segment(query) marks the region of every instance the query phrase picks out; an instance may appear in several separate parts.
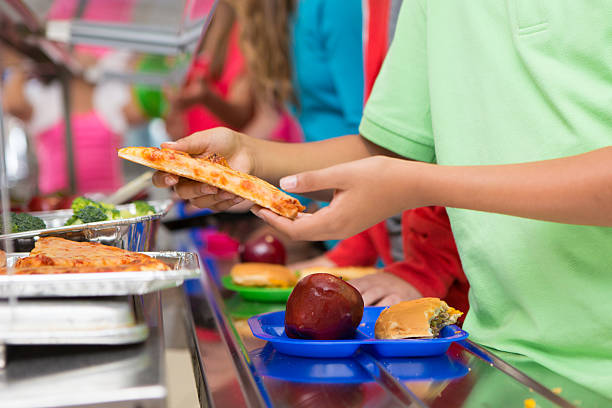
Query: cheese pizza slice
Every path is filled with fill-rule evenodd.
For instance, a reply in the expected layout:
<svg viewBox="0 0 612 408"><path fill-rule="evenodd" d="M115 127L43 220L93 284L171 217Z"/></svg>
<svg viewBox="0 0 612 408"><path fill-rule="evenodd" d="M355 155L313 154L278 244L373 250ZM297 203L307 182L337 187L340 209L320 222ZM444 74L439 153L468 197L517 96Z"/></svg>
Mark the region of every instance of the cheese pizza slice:
<svg viewBox="0 0 612 408"><path fill-rule="evenodd" d="M44 274L67 273L108 272L115 271L167 270L170 267L163 262L147 255L97 243L87 242L76 242L56 237L42 237L36 243L34 248L27 257L18 259L15 265L15 274Z"/></svg>
<svg viewBox="0 0 612 408"><path fill-rule="evenodd" d="M119 157L159 170L197 181L202 182L232 193L263 207L267 208L282 216L294 219L300 211L305 209L298 200L286 194L270 184L254 176L240 172L229 167L224 158L215 154L204 157L194 157L186 153L169 149L161 149L153 147L127 147L118 150Z"/></svg>

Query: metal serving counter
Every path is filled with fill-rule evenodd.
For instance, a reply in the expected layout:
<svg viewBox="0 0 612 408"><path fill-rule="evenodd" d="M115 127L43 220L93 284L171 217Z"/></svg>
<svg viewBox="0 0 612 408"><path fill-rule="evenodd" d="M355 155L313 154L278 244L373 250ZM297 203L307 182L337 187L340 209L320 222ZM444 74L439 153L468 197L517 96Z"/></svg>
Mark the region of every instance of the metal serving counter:
<svg viewBox="0 0 612 408"><path fill-rule="evenodd" d="M160 292L139 297L150 332L148 339L144 343L127 346L94 346L12 347L8 349L6 368L0 372L0 407L30 407L83 406L116 407L164 407L167 394L164 375L164 347Z"/></svg>
<svg viewBox="0 0 612 408"><path fill-rule="evenodd" d="M485 349L468 340L452 346L445 355L434 357L410 358L380 358L361 351L346 359L315 359L292 357L277 352L268 344L252 336L242 313L245 309L262 307L261 304L248 304L219 288L208 270L202 281L204 295L208 298L215 320L215 326L200 332L199 348L211 404L215 406L288 407L386 407L403 406L428 407L612 407L612 399L598 394L521 356ZM283 309L284 305L269 305L266 307Z"/></svg>

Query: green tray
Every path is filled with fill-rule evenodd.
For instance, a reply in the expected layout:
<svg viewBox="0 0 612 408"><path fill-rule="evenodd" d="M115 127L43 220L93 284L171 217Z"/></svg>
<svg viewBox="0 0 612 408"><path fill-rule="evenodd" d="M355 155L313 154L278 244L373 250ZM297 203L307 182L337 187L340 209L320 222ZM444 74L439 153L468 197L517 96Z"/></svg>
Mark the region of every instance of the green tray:
<svg viewBox="0 0 612 408"><path fill-rule="evenodd" d="M243 299L240 295L236 294L225 301L225 305L228 312L231 317L237 319L247 319L253 316L266 313L285 310L286 302L278 302L274 303L270 302L259 302Z"/></svg>
<svg viewBox="0 0 612 408"><path fill-rule="evenodd" d="M265 302L286 302L293 289L292 287L288 288L273 288L251 287L237 285L233 283L231 276L227 275L221 278L222 285L227 289L238 293L243 298L249 300Z"/></svg>

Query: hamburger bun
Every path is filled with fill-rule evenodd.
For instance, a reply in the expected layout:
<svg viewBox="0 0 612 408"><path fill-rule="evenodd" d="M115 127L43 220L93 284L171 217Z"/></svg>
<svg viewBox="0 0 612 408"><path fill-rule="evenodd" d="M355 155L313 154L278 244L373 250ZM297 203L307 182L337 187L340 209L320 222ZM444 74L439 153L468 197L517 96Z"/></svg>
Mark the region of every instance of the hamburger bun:
<svg viewBox="0 0 612 408"><path fill-rule="evenodd" d="M313 267L309 267L298 271L299 279L301 279L306 276L317 273L327 273L333 275L342 279L346 281L349 280L358 278L375 273L379 272L378 268L370 267L336 267L317 266Z"/></svg>
<svg viewBox="0 0 612 408"><path fill-rule="evenodd" d="M454 324L463 313L449 306L443 301L437 298L421 298L410 301L401 302L382 311L375 324L375 337L379 339L431 338L438 336L440 330L447 325Z"/></svg>
<svg viewBox="0 0 612 408"><path fill-rule="evenodd" d="M234 266L230 273L233 282L238 285L245 286L268 287L289 287L294 286L297 280L296 275L289 269L283 265L263 263L242 263Z"/></svg>

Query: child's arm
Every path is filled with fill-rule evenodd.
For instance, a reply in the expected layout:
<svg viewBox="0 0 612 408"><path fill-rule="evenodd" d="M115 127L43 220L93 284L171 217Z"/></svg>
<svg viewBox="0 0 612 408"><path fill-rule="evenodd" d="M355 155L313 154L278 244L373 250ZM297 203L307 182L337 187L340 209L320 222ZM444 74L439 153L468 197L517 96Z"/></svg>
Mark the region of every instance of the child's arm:
<svg viewBox="0 0 612 408"><path fill-rule="evenodd" d="M195 133L172 143L166 143L161 146L182 151L195 155L210 153L216 153L225 157L232 168L257 176L274 184L283 176L310 170L325 168L336 164L359 159L376 154L394 154L372 143L358 135L349 135L313 143L281 143L258 139L224 128L217 128ZM173 186L180 197L187 200L197 207L223 211L242 201L232 193L220 192L214 187L158 171L152 179L157 187L168 187ZM313 197L328 199L332 196L322 193Z"/></svg>
<svg viewBox="0 0 612 408"><path fill-rule="evenodd" d="M313 214L304 214L293 221L256 207L254 212L273 226L289 235L292 239L322 240L343 238L357 233L381 220L406 209L432 205L469 209L570 224L612 226L612 146L582 154L558 159L519 164L484 166L442 166L377 156L316 171L307 172L283 179L280 184L287 191L298 193L329 189L335 189L334 198L330 205Z"/></svg>
<svg viewBox="0 0 612 408"><path fill-rule="evenodd" d="M251 85L246 74L242 74L237 78L232 83L227 96L223 97L211 89L208 83L205 79L197 78L183 88L177 95L172 97L171 103L179 111L185 110L194 105L203 105L220 120L232 128L237 129L243 129L255 115L255 97L251 89Z"/></svg>
<svg viewBox="0 0 612 408"><path fill-rule="evenodd" d="M31 119L33 112L33 107L28 101L24 91L25 86L27 79L27 74L20 66L14 66L8 76L8 80L2 85L4 85L1 96L5 111L26 122Z"/></svg>

